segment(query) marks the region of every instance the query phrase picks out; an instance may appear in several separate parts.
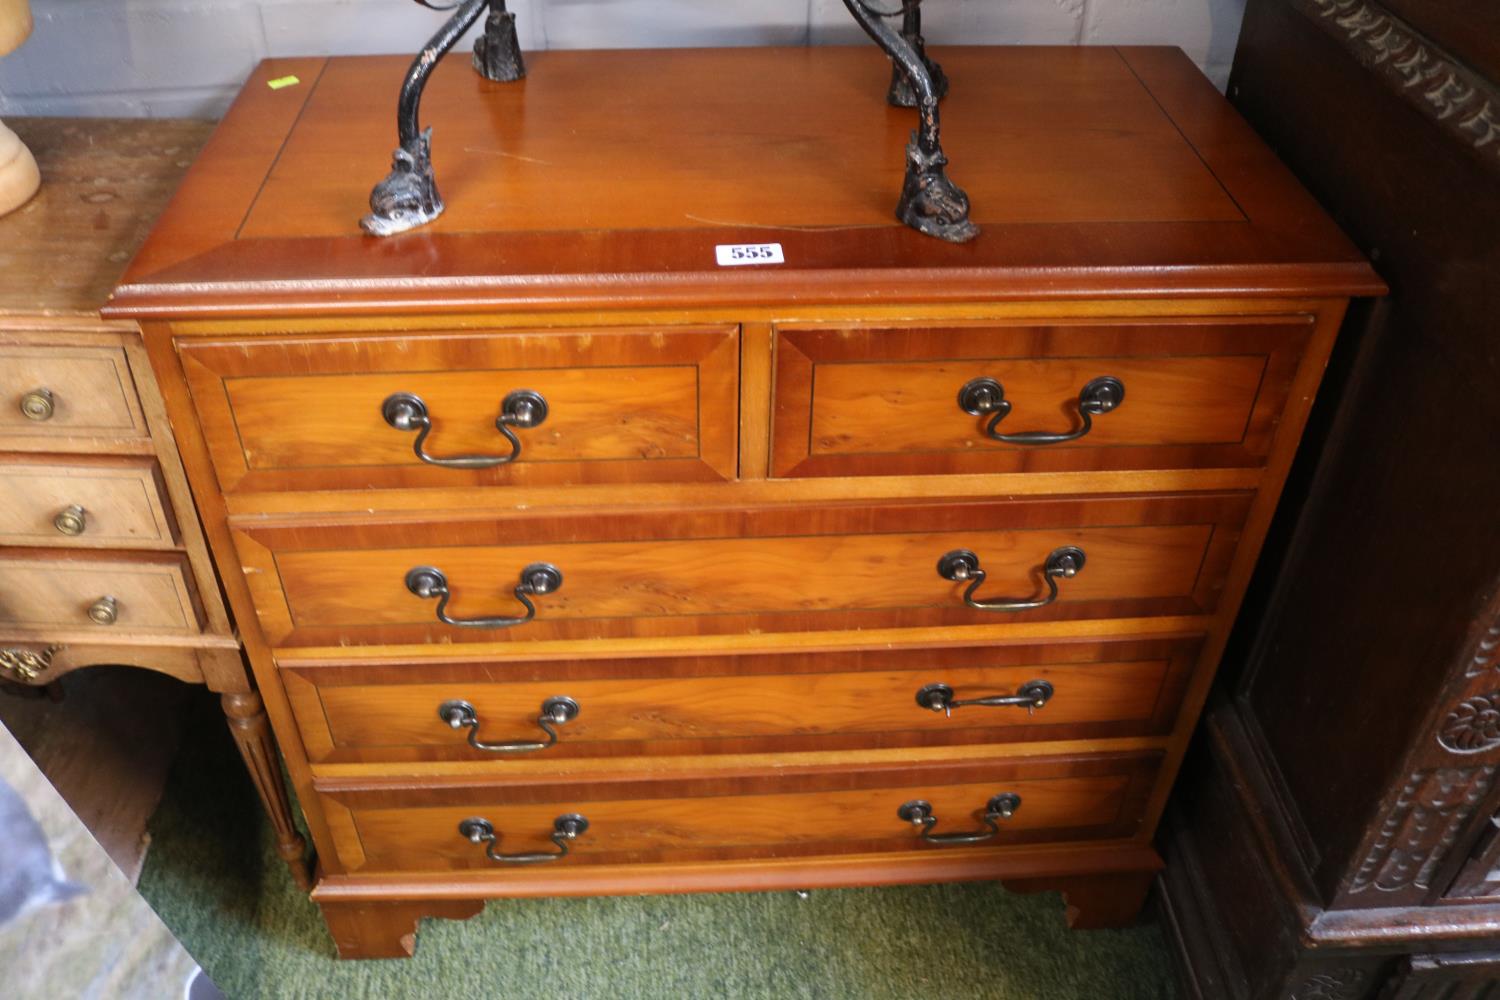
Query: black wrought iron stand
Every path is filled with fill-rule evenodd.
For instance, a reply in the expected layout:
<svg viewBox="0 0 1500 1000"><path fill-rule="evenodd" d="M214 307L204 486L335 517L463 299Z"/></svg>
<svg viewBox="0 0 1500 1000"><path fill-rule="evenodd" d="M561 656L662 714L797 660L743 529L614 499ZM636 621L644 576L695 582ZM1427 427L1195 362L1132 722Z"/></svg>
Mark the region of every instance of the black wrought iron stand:
<svg viewBox="0 0 1500 1000"><path fill-rule="evenodd" d="M371 191L370 213L360 221L364 231L376 236L394 235L434 220L445 210L433 173L430 148L431 130L419 128L420 101L429 75L443 57L488 7L485 33L475 42L473 63L477 71L492 81L514 81L526 75L515 28L515 15L506 9L505 0L466 0L444 7L414 0L433 9L454 11L450 18L417 55L404 80L397 105L398 146L393 155L392 171ZM868 0L843 0L853 17L893 61L893 75L887 99L894 106L917 108L920 121L906 150L906 173L895 216L917 231L952 242L967 242L979 231L969 220L969 198L946 174L947 159L940 142L939 103L949 86L941 67L926 55L921 30L921 0L901 0L898 9L881 9ZM899 31L891 22L900 17Z"/></svg>

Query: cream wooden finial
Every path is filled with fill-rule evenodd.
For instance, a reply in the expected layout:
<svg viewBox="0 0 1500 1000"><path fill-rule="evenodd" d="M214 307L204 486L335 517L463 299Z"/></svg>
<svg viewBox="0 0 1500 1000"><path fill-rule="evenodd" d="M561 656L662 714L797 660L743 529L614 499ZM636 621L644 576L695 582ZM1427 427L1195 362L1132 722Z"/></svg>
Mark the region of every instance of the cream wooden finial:
<svg viewBox="0 0 1500 1000"><path fill-rule="evenodd" d="M13 131L0 122L0 216L25 204L38 189L40 184L40 173L32 154ZM13 51L30 35L33 23L28 0L0 0L0 57Z"/></svg>
<svg viewBox="0 0 1500 1000"><path fill-rule="evenodd" d="M0 0L0 56L6 55L18 48L28 38L33 26L33 22L28 0Z"/></svg>
<svg viewBox="0 0 1500 1000"><path fill-rule="evenodd" d="M22 206L40 187L40 172L32 154L15 133L0 121L0 216Z"/></svg>

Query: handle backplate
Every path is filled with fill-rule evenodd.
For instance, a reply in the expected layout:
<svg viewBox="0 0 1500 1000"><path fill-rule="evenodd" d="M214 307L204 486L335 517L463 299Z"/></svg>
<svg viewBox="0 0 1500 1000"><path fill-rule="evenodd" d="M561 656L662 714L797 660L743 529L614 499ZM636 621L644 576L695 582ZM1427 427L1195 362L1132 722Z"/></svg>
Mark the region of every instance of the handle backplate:
<svg viewBox="0 0 1500 1000"><path fill-rule="evenodd" d="M916 693L916 702L920 707L951 716L954 709L969 706L1027 708L1028 715L1045 706L1054 694L1053 686L1045 680L1031 680L1020 686L1015 695L995 695L966 699L957 699L953 688L947 684L937 683L924 686Z"/></svg>
<svg viewBox="0 0 1500 1000"><path fill-rule="evenodd" d="M902 820L921 829L921 840L942 846L951 846L978 843L990 840L999 834L998 822L1010 819L1021 806L1021 798L1017 793L1005 792L993 796L988 802L981 820L985 827L981 830L942 834L936 834L932 832L938 821L931 804L924 800L911 800L898 807L897 815Z"/></svg>
<svg viewBox="0 0 1500 1000"><path fill-rule="evenodd" d="M470 702L459 699L446 701L438 707L438 716L453 729L468 728L468 742L474 748L485 752L502 754L535 752L550 748L558 742L558 734L554 726L563 725L577 718L581 709L575 700L566 696L552 696L543 701L536 723L548 736L547 741L520 741L501 743L488 743L478 740L480 724L477 711Z"/></svg>
<svg viewBox="0 0 1500 1000"><path fill-rule="evenodd" d="M990 377L975 378L964 384L958 393L958 405L961 410L975 416L991 416L984 429L987 437L1005 443L1036 446L1058 444L1080 439L1091 431L1093 417L1109 413L1121 405L1125 396L1125 386L1121 380L1113 376L1101 376L1088 381L1080 392L1077 401L1080 423L1074 430L1063 432L1030 431L1001 434L996 428L1010 413L1013 405L1005 397L1005 390L999 381Z"/></svg>
<svg viewBox="0 0 1500 1000"><path fill-rule="evenodd" d="M589 822L582 814L573 813L559 816L554 820L554 826L550 838L559 850L552 852L532 852L509 854L497 852L496 847L499 838L492 824L482 817L471 817L461 821L458 827L458 833L473 844L486 844L486 855L492 862L523 865L553 862L569 855L571 842L588 830Z"/></svg>
<svg viewBox="0 0 1500 1000"><path fill-rule="evenodd" d="M563 580L562 573L557 567L547 563L531 563L520 572L520 580L513 590L513 594L526 610L525 615L509 617L503 616L468 619L459 619L449 616L446 611L451 595L446 575L439 569L429 566L415 566L405 575L405 585L409 592L423 599L437 598L436 618L449 626L492 629L516 626L529 622L535 618L536 608L529 597L551 593L561 588Z"/></svg>
<svg viewBox="0 0 1500 1000"><path fill-rule="evenodd" d="M521 456L522 442L511 428L529 429L541 425L546 419L550 410L545 398L534 390L514 390L504 397L494 425L511 446L509 455L466 455L442 457L424 451L425 442L433 427L428 406L419 396L406 392L390 394L382 403L381 412L385 422L394 429L407 432L417 431L413 445L414 454L423 462L446 468L483 469L512 463Z"/></svg>
<svg viewBox="0 0 1500 1000"><path fill-rule="evenodd" d="M1043 607L1056 601L1059 595L1058 578L1071 579L1083 569L1087 558L1084 550L1075 546L1062 546L1052 551L1045 560L1043 568L1048 594L1042 598L991 600L982 601L975 599L974 594L987 578L977 555L970 550L958 549L947 552L938 560L937 571L942 578L955 582L968 582L963 598L967 606L978 610L1004 612L1017 612Z"/></svg>

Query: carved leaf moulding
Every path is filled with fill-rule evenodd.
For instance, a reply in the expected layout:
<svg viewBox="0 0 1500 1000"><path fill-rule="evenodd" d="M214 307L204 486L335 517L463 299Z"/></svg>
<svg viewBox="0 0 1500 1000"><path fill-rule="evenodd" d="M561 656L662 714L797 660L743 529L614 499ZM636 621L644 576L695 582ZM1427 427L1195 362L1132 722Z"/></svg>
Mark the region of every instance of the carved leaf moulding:
<svg viewBox="0 0 1500 1000"><path fill-rule="evenodd" d="M1500 167L1500 91L1398 18L1368 0L1292 0L1351 51L1358 62L1395 84L1399 93L1428 118L1467 143L1492 167Z"/></svg>
<svg viewBox="0 0 1500 1000"><path fill-rule="evenodd" d="M1461 755L1480 753L1500 747L1500 690L1485 691L1477 684L1470 687L1449 711L1434 735L1436 742L1448 752ZM1465 653L1464 678L1468 681L1483 677L1492 677L1492 672L1500 669L1500 614L1496 614L1489 624L1473 641L1473 646Z"/></svg>
<svg viewBox="0 0 1500 1000"><path fill-rule="evenodd" d="M1497 769L1494 765L1465 768L1439 768L1411 773L1348 889L1353 895L1372 889L1382 892L1397 892L1415 887L1424 890L1431 888L1431 879L1489 789Z"/></svg>
<svg viewBox="0 0 1500 1000"><path fill-rule="evenodd" d="M0 678L28 684L38 682L41 676L49 670L53 658L61 647L51 646L38 650L23 648L13 648L0 649Z"/></svg>
<svg viewBox="0 0 1500 1000"><path fill-rule="evenodd" d="M1473 654L1466 667L1465 676L1471 678L1487 673L1492 669L1500 670L1500 617L1482 634L1476 642Z"/></svg>

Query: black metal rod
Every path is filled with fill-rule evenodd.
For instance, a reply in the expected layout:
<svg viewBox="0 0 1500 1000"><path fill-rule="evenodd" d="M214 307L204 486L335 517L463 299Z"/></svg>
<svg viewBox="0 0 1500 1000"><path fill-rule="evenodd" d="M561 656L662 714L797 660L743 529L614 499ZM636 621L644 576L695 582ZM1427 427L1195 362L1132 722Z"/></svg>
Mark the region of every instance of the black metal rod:
<svg viewBox="0 0 1500 1000"><path fill-rule="evenodd" d="M881 12L871 7L863 0L844 0L845 5L857 22L884 52L896 62L909 81L915 94L920 121L917 139L918 148L925 154L932 155L940 153L939 97L926 62L904 34L893 27ZM903 4L903 16L920 18L920 14Z"/></svg>
<svg viewBox="0 0 1500 1000"><path fill-rule="evenodd" d="M475 22L492 0L463 0L453 15L429 41L413 60L403 83L398 101L397 118L399 140L403 147L420 137L419 114L420 102L427 79L440 60Z"/></svg>
<svg viewBox="0 0 1500 1000"><path fill-rule="evenodd" d="M903 0L903 17L902 34L908 37L921 36L921 0Z"/></svg>

